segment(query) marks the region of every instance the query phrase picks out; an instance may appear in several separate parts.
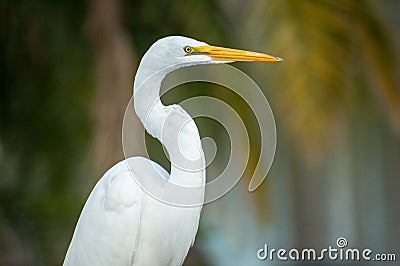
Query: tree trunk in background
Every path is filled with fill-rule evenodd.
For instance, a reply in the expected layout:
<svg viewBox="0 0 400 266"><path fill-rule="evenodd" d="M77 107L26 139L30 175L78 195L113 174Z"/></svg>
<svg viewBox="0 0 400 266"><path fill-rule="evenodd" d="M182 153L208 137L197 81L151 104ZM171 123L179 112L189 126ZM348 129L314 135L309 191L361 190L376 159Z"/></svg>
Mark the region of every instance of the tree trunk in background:
<svg viewBox="0 0 400 266"><path fill-rule="evenodd" d="M94 47L95 69L95 79L96 91L93 108L94 122L93 151L93 159L95 171L99 176L114 164L124 158L123 153L121 137L122 131L122 123L125 110L132 93L133 80L137 61L134 55L133 46L122 26L121 11L121 1L95 0L89 1L87 20L88 33ZM140 132L142 125L136 120L136 126ZM134 143L140 143L140 137L138 134ZM140 153L140 147L137 144Z"/></svg>

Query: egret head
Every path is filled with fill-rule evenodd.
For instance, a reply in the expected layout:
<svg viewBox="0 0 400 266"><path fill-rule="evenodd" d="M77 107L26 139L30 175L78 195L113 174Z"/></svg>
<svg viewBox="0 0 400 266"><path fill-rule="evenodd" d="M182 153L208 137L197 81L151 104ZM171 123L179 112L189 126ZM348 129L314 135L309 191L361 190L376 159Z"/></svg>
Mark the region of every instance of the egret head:
<svg viewBox="0 0 400 266"><path fill-rule="evenodd" d="M142 60L141 64L151 63L154 71L157 66L159 71L164 68L170 68L175 69L191 65L204 64L229 63L239 61L277 62L282 60L281 58L261 53L213 46L206 43L182 36L168 36L157 41L149 48Z"/></svg>
<svg viewBox="0 0 400 266"><path fill-rule="evenodd" d="M206 43L182 36L170 36L158 40L150 47L143 57L140 63L135 77L134 86L134 102L135 110L145 126L149 118L152 121L163 121L164 117L151 117L152 113L158 115L163 112L152 112L158 108L165 110L160 101L159 94L162 81L167 74L179 68L195 65L206 64L215 64L228 63L240 61L277 62L283 59L262 53L212 46ZM161 124L154 123L145 127L149 133L156 137L161 136ZM165 111L163 115L168 115Z"/></svg>
<svg viewBox="0 0 400 266"><path fill-rule="evenodd" d="M150 87L157 88L148 82L155 81L150 78L158 77L160 81L169 73L179 68L195 65L206 64L214 64L229 63L239 61L277 62L282 60L281 58L261 53L234 49L212 46L206 43L182 36L169 36L158 40L150 47L143 57L136 74L134 88L135 93L146 83Z"/></svg>

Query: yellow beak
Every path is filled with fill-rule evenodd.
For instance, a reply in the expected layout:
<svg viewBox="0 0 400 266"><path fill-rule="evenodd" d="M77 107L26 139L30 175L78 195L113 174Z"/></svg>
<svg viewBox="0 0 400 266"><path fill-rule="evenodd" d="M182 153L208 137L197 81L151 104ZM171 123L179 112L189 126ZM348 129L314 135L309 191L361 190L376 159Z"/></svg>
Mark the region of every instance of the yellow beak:
<svg viewBox="0 0 400 266"><path fill-rule="evenodd" d="M223 61L248 61L269 62L276 62L283 61L283 59L279 57L272 56L267 54L249 51L235 49L213 46L198 46L194 48L193 54L203 54L208 56L212 58L212 60Z"/></svg>

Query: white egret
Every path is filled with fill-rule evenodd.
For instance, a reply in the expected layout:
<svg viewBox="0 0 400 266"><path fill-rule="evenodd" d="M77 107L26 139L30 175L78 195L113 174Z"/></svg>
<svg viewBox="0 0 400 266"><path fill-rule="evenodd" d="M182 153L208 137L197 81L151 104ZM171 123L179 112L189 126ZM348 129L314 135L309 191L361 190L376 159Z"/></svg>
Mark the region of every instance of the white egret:
<svg viewBox="0 0 400 266"><path fill-rule="evenodd" d="M197 127L192 119L183 108L177 105L165 106L160 101L159 92L162 81L168 73L178 68L201 64L227 63L237 61L261 61L270 62L281 61L281 58L259 53L213 46L189 38L178 36L169 36L156 41L143 56L135 77L134 88L134 106L137 114L149 134L161 141L168 151L172 165L170 174L158 164L142 157L132 157L118 163L106 172L93 189L83 209L78 221L64 261L64 265L94 265L98 266L141 265L181 265L194 241L197 232L204 194L205 172L203 152ZM187 202L201 202L195 206L181 207L158 200L144 190L137 180L151 186L152 190L162 194L166 190L170 189L169 184L187 187L195 186L199 188L196 193L189 193L185 197L193 197ZM194 162L191 166L178 165L189 161Z"/></svg>

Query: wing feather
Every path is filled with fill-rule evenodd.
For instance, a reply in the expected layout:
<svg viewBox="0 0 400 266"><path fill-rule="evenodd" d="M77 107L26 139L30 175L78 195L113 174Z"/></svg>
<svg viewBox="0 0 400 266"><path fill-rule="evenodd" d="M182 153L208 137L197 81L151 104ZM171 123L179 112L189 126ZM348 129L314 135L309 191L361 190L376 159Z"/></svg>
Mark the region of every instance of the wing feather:
<svg viewBox="0 0 400 266"><path fill-rule="evenodd" d="M128 163L133 166L137 157L133 157L119 163L114 166L100 179L91 193L83 209L79 219L71 242L65 258L64 265L131 265L137 246L137 241L140 227L141 209L143 192L132 177L133 171L128 167Z"/></svg>

